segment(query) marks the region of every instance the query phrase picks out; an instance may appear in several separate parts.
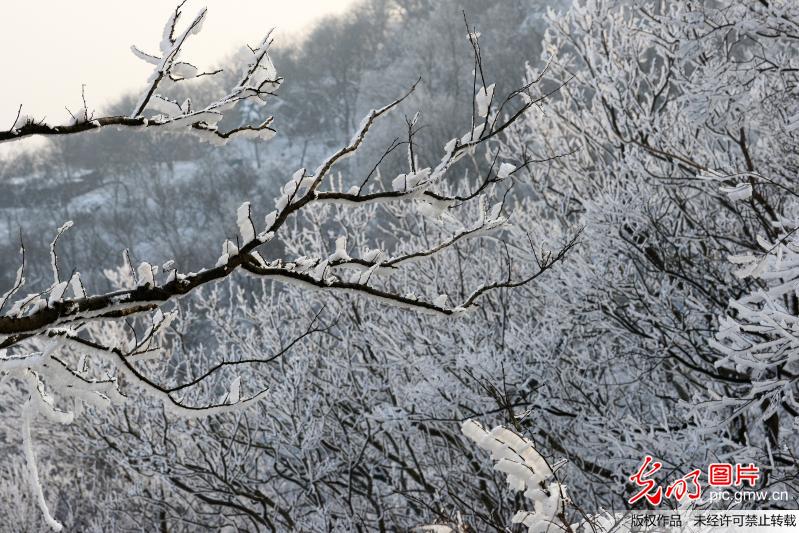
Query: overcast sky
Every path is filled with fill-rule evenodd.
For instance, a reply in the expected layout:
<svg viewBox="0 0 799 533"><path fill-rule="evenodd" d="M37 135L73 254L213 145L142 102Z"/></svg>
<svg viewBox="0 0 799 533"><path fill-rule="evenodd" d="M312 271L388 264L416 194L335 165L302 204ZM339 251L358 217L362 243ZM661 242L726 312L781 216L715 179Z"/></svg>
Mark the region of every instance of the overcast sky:
<svg viewBox="0 0 799 533"><path fill-rule="evenodd" d="M81 85L85 84L89 109L101 108L122 93L143 88L151 67L133 56L129 49L133 43L145 51L157 52L163 26L178 1L160 0L112 1L106 0L29 0L0 2L0 18L3 22L0 34L0 129L10 129L19 105L23 104L23 114L38 118L46 117L48 122L62 122L70 118L64 106L77 111L81 106ZM277 27L277 39L298 33L322 16L343 11L354 0L188 0L184 7L184 20L192 17L205 5L209 9L201 34L194 36L183 57L203 69L218 66L225 57L244 44L256 45L270 28Z"/></svg>

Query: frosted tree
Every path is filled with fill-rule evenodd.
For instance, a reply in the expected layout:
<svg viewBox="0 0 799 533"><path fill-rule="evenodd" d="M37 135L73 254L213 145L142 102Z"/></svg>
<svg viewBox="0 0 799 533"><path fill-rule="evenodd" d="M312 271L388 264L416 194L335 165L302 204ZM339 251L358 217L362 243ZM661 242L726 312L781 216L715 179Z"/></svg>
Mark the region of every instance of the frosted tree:
<svg viewBox="0 0 799 533"><path fill-rule="evenodd" d="M447 143L435 167L420 168L410 152L408 171L384 182L375 169L351 184L335 173L336 164L357 152L374 124L400 105L407 95L368 113L349 142L324 160L315 170L297 169L281 188L272 210L261 218L255 213L266 208L246 202L230 215L238 231L222 243L217 263L195 272L185 272L173 261L157 266L144 261L134 265L126 251L122 270L108 274L116 289L96 294L84 285L78 272L67 273L58 245L73 225L68 221L56 231L50 247L52 282L45 290L23 295L26 285L25 247L13 286L0 297L0 370L20 384L26 398L19 417L27 468L38 504L48 524L56 531L62 527L50 513L38 475L32 431L35 419L68 425L84 405L99 406L122 402L136 390L160 403L166 414L190 418L237 412L266 396L265 384L248 380L244 369L275 361L294 345L319 330L315 310L304 329L281 323L277 309L271 317L279 341L273 354L260 350L252 358L219 358L176 361L169 353L171 333L180 321L176 300L240 272L261 281L299 287L308 293L345 294L399 309L454 319L473 311L484 296L499 289L525 286L558 263L576 241L565 239L560 247L541 250L531 240L517 242L535 262L515 263L501 235L509 226L503 200L505 179L516 169L497 160L478 182L450 186L457 161L493 140L547 95L535 92L533 82L496 101L482 76L470 130ZM74 115L73 123L55 126L20 117L11 129L0 134L0 140L11 141L31 135L68 135L109 127L187 130L215 144L241 138L265 141L274 135L271 118L223 129L224 114L238 105L265 102L282 83L269 57L270 36L250 51L253 58L234 86L212 103L179 102L168 95L170 85L189 83L191 79L217 75L218 71L203 72L181 57L183 44L202 27L205 9L181 28L181 3L166 24L159 52L154 55L133 47L135 55L154 66L147 87L129 115L94 118L87 108ZM457 293L450 286L453 280L419 267L469 240L491 241L489 261L503 265L502 275L465 286L463 276ZM397 217L419 221L411 241L376 238L357 224L370 210L378 207ZM329 205L353 215L325 220ZM479 63L477 33L469 33L469 38ZM294 334L294 340L284 338L287 330Z"/></svg>
<svg viewBox="0 0 799 533"><path fill-rule="evenodd" d="M545 76L549 83L571 80L545 110L516 125L507 145L509 151L543 159L572 150L531 173L533 193L541 196L542 205L556 209L559 219L550 223L554 236L563 223L585 226L584 246L559 272L540 320L543 349L560 369L558 381L543 384L548 403L560 412L540 417L532 434L546 447L568 458L571 471L579 474L569 484L574 494L588 495L592 508L624 508L631 489L623 484L647 453L675 470L727 457L763 465L763 483L793 483L796 466L792 372L781 354L764 355L743 341L755 334L752 310L778 313L794 305L788 291L778 298L782 307L769 307L762 294L777 296L791 260L766 268L768 282L734 275L743 265L760 274L758 257L793 232L797 93L796 37L792 29L799 16L794 2L637 2L600 0L576 2L566 14L551 14L543 54L552 58ZM723 319L719 341L725 348L720 352L711 342L732 300L732 319ZM762 349L771 350L768 336Z"/></svg>

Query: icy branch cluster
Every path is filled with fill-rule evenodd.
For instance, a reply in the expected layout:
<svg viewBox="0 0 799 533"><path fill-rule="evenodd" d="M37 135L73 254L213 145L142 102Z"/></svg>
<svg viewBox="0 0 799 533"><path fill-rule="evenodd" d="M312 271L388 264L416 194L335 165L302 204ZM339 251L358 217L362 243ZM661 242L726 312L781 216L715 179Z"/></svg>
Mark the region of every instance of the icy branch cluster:
<svg viewBox="0 0 799 533"><path fill-rule="evenodd" d="M732 372L743 372L752 376L749 393L738 398L724 398L719 401L740 411L751 406L759 407L764 422L783 409L799 414L799 397L796 392L799 382L799 308L796 301L799 296L799 245L793 229L773 243L761 237L757 240L762 251L729 257L730 261L738 267L735 275L761 280L764 285L730 302L728 313L720 316L718 332L710 344L725 356L714 363L717 368ZM795 228L799 227L795 221L785 221L784 226Z"/></svg>

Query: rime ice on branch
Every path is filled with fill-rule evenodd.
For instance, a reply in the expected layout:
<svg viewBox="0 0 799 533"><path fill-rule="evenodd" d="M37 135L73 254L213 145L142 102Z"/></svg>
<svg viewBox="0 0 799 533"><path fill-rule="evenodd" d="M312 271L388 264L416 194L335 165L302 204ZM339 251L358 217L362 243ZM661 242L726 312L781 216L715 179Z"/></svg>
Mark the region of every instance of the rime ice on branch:
<svg viewBox="0 0 799 533"><path fill-rule="evenodd" d="M181 59L182 49L188 39L200 31L207 12L204 8L182 31L178 31L184 1L176 8L165 25L158 54L149 54L132 45L133 55L154 66L146 88L129 115L95 117L85 108L75 116L72 124L52 125L30 118L23 119L18 115L14 124L8 131L0 131L0 142L17 140L32 135L64 135L96 130L107 126L183 130L188 128L211 143L220 144L232 138L254 138L268 140L275 134L271 116L257 124L244 124L226 131L220 130L217 124L228 111L245 102L265 104L268 96L273 96L282 82L268 54L272 39L269 33L256 48L250 48L253 58L239 78L239 82L218 99L203 107L195 107L190 98L178 103L164 92L174 85L220 74L221 70L202 72L190 62Z"/></svg>

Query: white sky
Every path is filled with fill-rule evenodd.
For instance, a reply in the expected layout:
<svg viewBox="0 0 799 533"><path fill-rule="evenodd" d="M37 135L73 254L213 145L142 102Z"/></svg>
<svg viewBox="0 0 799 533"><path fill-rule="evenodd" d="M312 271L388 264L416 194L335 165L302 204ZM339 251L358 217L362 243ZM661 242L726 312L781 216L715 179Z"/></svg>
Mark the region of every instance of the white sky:
<svg viewBox="0 0 799 533"><path fill-rule="evenodd" d="M146 52L157 52L164 23L178 2L167 0L112 1L108 0L5 0L0 3L0 78L0 129L10 129L19 105L23 105L23 114L41 119L46 116L48 122L62 122L70 118L64 106L74 111L81 107L81 85L85 84L89 110L98 110L124 92L135 91L143 86L152 67L135 58L129 49L133 43ZM299 32L323 15L343 12L354 0L188 0L184 6L183 23L192 18L203 7L208 6L208 11L202 31L191 38L182 57L193 62L201 69L220 66L225 57L245 44L256 45L271 27L277 27L277 40Z"/></svg>

